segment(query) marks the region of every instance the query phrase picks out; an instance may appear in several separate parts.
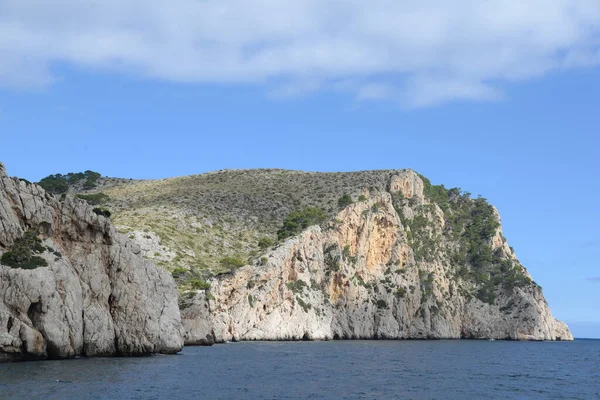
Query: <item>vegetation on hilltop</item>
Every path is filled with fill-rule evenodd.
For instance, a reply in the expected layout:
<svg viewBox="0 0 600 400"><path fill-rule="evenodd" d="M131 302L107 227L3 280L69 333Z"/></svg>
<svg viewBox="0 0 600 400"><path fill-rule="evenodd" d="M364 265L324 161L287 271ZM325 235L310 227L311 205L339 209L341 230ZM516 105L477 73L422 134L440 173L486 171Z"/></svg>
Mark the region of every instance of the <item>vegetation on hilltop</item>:
<svg viewBox="0 0 600 400"><path fill-rule="evenodd" d="M85 190L89 190L95 188L98 180L101 176L101 174L97 172L86 170L85 172L73 173L69 173L65 175L59 174L50 175L42 179L38 184L47 191L53 194L58 195L65 193L72 187L79 184Z"/></svg>

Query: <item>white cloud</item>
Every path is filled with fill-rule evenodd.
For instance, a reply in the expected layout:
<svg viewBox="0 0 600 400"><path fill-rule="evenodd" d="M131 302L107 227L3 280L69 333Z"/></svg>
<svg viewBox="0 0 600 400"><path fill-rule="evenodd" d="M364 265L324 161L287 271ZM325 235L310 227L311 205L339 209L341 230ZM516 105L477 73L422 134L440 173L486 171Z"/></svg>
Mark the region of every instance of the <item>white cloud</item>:
<svg viewBox="0 0 600 400"><path fill-rule="evenodd" d="M502 83L537 77L552 71L600 65L600 1L596 0L424 0L419 2L396 0L297 0L285 2L280 0L54 0L1 0L0 5L0 87L33 88L51 84L57 77L52 67L60 63L87 69L120 71L149 78L189 83L237 83L261 85L273 96L290 96L322 90L338 90L339 82L353 82L345 87L359 99L389 99L410 106L424 106L461 99L476 100L496 99L502 96Z"/></svg>
<svg viewBox="0 0 600 400"><path fill-rule="evenodd" d="M393 92L389 84L373 82L371 83L367 83L360 86L355 90L357 99L362 100L381 100L389 98L393 98L397 94Z"/></svg>
<svg viewBox="0 0 600 400"><path fill-rule="evenodd" d="M501 92L494 86L475 80L461 79L457 77L449 78L419 76L414 79L409 80L405 93L404 104L415 107L423 107L458 99L471 100L495 100L502 96Z"/></svg>

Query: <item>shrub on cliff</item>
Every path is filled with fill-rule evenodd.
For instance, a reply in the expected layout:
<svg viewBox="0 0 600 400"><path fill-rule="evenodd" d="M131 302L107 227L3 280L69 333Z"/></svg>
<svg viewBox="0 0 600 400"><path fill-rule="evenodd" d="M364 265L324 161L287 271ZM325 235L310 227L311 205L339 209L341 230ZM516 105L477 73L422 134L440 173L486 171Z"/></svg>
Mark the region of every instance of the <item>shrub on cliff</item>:
<svg viewBox="0 0 600 400"><path fill-rule="evenodd" d="M258 240L258 247L263 250L268 248L274 245L275 244L274 240L268 237L263 237Z"/></svg>
<svg viewBox="0 0 600 400"><path fill-rule="evenodd" d="M237 257L224 257L226 258L222 258L219 262L221 266L222 267L231 270L238 268L239 268L245 265L245 263L241 258Z"/></svg>
<svg viewBox="0 0 600 400"><path fill-rule="evenodd" d="M46 248L42 246L41 241L38 237L36 231L27 231L23 237L17 240L9 250L2 255L0 262L5 265L15 268L30 269L34 269L38 267L44 267L48 265L44 259L36 255L44 252Z"/></svg>
<svg viewBox="0 0 600 400"><path fill-rule="evenodd" d="M194 279L190 279L189 282L190 286L194 289L199 290L206 290L211 288L211 284L207 282L202 279L198 279L196 278Z"/></svg>
<svg viewBox="0 0 600 400"><path fill-rule="evenodd" d="M111 216L111 212L107 209L102 207L97 207L92 210L92 211L98 215L101 216L108 218Z"/></svg>
<svg viewBox="0 0 600 400"><path fill-rule="evenodd" d="M101 193L87 194L79 194L75 196L78 198L84 200L89 204L92 205L99 205L105 203L110 200L110 197L105 194L100 192Z"/></svg>
<svg viewBox="0 0 600 400"><path fill-rule="evenodd" d="M287 288L293 292L294 293L301 293L308 285L303 280L297 279L299 280L287 282L286 284Z"/></svg>
<svg viewBox="0 0 600 400"><path fill-rule="evenodd" d="M282 226L277 232L279 240L281 240L298 234L303 230L313 225L317 225L323 222L327 219L327 215L322 209L315 207L307 207L298 211L291 211L285 219Z"/></svg>
<svg viewBox="0 0 600 400"><path fill-rule="evenodd" d="M346 194L343 195L343 196L338 199L338 206L341 210L342 209L353 203L353 201L350 195Z"/></svg>
<svg viewBox="0 0 600 400"><path fill-rule="evenodd" d="M500 287L511 290L528 286L535 283L525 275L522 267L506 257L501 251L492 249L491 241L500 226L495 210L482 196L471 200L470 193L462 191L458 188L447 189L442 185L432 185L428 179L421 176L424 184L424 196L444 210L445 221L444 235L459 245L450 258L455 267L455 275L464 280L472 282L477 289L475 293L476 297L483 302L494 304L496 292ZM432 239L431 230L428 226L430 219L426 213L433 214L433 210L429 210L423 205L419 210L424 212L411 219L406 218L402 211L405 204L402 198L394 197L395 207L404 225L410 226L410 230L407 235L417 261L432 261L435 254L429 250L441 247Z"/></svg>

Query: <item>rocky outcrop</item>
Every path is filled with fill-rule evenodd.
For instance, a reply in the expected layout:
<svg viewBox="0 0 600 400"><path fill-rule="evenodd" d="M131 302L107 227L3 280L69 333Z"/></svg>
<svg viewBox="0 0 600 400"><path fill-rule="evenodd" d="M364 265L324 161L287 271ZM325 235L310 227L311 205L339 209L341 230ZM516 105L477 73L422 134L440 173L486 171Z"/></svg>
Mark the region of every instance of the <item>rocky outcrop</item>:
<svg viewBox="0 0 600 400"><path fill-rule="evenodd" d="M48 264L34 269L15 268L0 264L0 361L88 356L137 355L178 352L183 346L175 283L168 272L157 268L140 256L140 248L115 230L108 219L93 212L91 207L83 201L69 197L60 200L50 195L38 186L8 176L0 163L0 255L10 250L12 245L28 232L37 232L45 249L38 255Z"/></svg>
<svg viewBox="0 0 600 400"><path fill-rule="evenodd" d="M457 197L455 206L444 205L445 211L423 195L423 180L412 171L391 178L386 192L375 194L365 201L355 203L344 209L324 227L313 226L269 252L254 265L249 265L212 281L210 290L185 293L180 302L186 344L206 344L235 340L359 339L382 338L391 339L486 338L523 340L573 340L568 327L553 317L539 286L532 281L506 242L499 227L499 218L495 209L489 225L496 228L483 245L494 259L475 268L477 254L471 254L468 261L458 261L467 242L460 238L474 228L468 224L459 232L458 212L480 204L465 197Z"/></svg>
<svg viewBox="0 0 600 400"><path fill-rule="evenodd" d="M401 173L392 175L389 181L388 188L388 192L393 193L402 193L403 196L407 198L414 198L421 202L424 201L424 183L417 173L411 170L406 170Z"/></svg>

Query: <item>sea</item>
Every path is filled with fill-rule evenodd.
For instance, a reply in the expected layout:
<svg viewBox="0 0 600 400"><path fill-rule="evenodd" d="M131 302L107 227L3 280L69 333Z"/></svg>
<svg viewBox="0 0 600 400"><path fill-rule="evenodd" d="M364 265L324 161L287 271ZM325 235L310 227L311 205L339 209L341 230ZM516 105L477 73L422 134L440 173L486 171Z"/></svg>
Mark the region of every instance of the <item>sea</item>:
<svg viewBox="0 0 600 400"><path fill-rule="evenodd" d="M159 355L136 358L84 358L69 360L0 364L0 399L320 399L600 399L600 340L576 340L572 342L531 342L446 340L434 341L372 341L272 342L242 342L221 344L210 347L186 347L179 355Z"/></svg>

